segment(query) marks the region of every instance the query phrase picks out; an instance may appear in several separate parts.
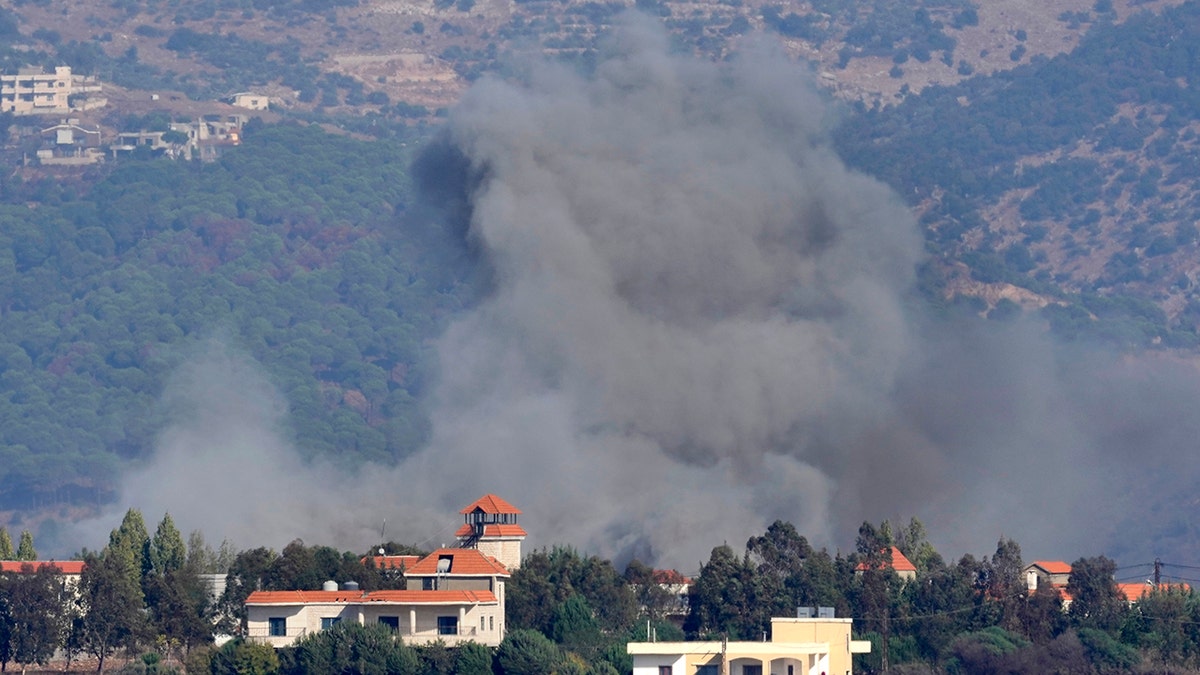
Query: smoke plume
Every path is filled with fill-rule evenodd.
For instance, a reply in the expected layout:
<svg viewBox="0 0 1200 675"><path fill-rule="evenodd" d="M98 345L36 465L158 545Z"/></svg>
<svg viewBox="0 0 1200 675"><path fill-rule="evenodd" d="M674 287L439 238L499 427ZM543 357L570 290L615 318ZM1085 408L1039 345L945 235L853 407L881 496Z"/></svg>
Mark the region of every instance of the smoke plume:
<svg viewBox="0 0 1200 675"><path fill-rule="evenodd" d="M930 316L912 290L923 244L913 217L887 187L846 167L829 146L830 109L805 70L764 47L720 64L672 54L662 29L632 17L610 38L592 75L540 63L519 83L484 78L467 93L419 164L422 176L460 223L493 278L488 295L453 324L439 342L440 380L432 404L433 441L395 468L350 473L335 466L303 466L287 445L281 402L252 368L217 351L178 376L170 397L190 412L164 434L155 463L129 481L125 498L153 516L169 508L183 527L202 527L245 545L278 545L295 537L362 550L386 518L390 537L432 545L450 543L458 508L491 491L522 507L531 547L562 543L622 561L631 556L692 571L723 540L737 547L778 519L787 519L817 544L846 547L861 520L919 516L944 554L988 553L1001 535L1017 539L1030 559L1098 554L1153 557L1156 536L1169 531L1178 550L1195 550L1184 521L1157 528L1137 527L1148 494L1181 494L1195 473L1183 465L1200 425L1188 413L1200 399L1194 370L1161 360L1128 359L1056 346L1032 323L961 322ZM180 477L213 477L183 490Z"/></svg>

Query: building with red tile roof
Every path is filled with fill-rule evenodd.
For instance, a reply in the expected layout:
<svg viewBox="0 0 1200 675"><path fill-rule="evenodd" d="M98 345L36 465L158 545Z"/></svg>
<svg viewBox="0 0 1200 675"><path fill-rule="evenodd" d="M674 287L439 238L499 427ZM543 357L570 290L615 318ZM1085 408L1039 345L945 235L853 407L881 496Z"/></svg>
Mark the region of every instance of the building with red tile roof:
<svg viewBox="0 0 1200 675"><path fill-rule="evenodd" d="M522 511L496 495L486 494L460 511L464 518L464 524L454 533L461 547L478 549L488 556L496 559L509 570L517 570L521 562L521 546L528 533L517 522L517 517Z"/></svg>
<svg viewBox="0 0 1200 675"><path fill-rule="evenodd" d="M1064 588L1068 582L1071 571L1071 565L1062 561L1034 561L1024 567L1023 572L1025 576L1027 588L1032 591L1040 585L1050 585Z"/></svg>
<svg viewBox="0 0 1200 675"><path fill-rule="evenodd" d="M65 576L73 576L77 577L81 575L85 565L84 561L0 561L0 573L24 573L27 565L35 572L43 567L52 567Z"/></svg>
<svg viewBox="0 0 1200 675"><path fill-rule="evenodd" d="M460 548L441 548L425 556L367 556L362 559L384 570L401 570L408 582L409 590L364 592L351 587L339 590L332 581L322 590L278 591L256 591L246 600L247 638L277 647L290 646L300 637L328 628L343 620L387 625L400 633L408 644L423 644L440 640L451 646L470 641L497 647L505 636L505 581L511 576L508 566L492 550L515 554L517 565L525 532L513 520L520 511L495 495L486 495L462 511L471 529ZM498 535L487 532L486 527L502 527ZM474 536L476 525L485 527L482 536Z"/></svg>
<svg viewBox="0 0 1200 675"><path fill-rule="evenodd" d="M1135 583L1117 583L1117 590L1126 601L1131 605L1136 603L1153 592L1165 592L1188 593L1192 589L1188 583L1161 583L1156 585L1149 581Z"/></svg>
<svg viewBox="0 0 1200 675"><path fill-rule="evenodd" d="M371 565L376 569L402 572L408 570L421 559L421 556L413 555L376 555L374 556L365 556L359 560L364 565Z"/></svg>
<svg viewBox="0 0 1200 675"><path fill-rule="evenodd" d="M899 577L906 581L915 579L917 572L915 565L896 547L890 547L891 559L890 564L884 563L884 569L890 569L896 572ZM868 569L867 562L860 562L855 569L856 574L860 574Z"/></svg>

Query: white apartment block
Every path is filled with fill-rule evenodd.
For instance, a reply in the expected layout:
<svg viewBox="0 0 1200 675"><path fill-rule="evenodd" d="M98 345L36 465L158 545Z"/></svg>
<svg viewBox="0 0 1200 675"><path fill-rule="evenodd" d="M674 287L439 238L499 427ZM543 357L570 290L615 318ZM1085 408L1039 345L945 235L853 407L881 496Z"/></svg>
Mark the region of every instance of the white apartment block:
<svg viewBox="0 0 1200 675"><path fill-rule="evenodd" d="M70 66L57 66L52 73L46 73L39 69L22 68L16 75L0 74L0 112L12 112L17 115L60 114L70 112L69 97L73 92L73 83Z"/></svg>

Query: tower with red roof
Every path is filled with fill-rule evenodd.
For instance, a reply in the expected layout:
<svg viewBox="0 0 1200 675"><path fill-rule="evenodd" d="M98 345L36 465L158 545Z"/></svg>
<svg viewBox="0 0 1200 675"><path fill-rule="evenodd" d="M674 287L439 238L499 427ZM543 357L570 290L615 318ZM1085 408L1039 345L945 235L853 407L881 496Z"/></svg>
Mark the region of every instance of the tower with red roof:
<svg viewBox="0 0 1200 675"><path fill-rule="evenodd" d="M477 549L485 555L494 558L511 571L519 568L521 561L521 545L528 533L517 523L517 517L522 511L496 495L488 493L460 511L464 516L464 523L456 533L460 547Z"/></svg>

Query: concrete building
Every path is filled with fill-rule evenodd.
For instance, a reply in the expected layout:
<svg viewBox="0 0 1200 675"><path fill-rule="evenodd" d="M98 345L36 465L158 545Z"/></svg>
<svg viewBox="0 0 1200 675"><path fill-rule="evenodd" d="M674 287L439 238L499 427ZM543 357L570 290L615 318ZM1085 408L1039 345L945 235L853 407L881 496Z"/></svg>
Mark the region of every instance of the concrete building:
<svg viewBox="0 0 1200 675"><path fill-rule="evenodd" d="M16 115L60 114L70 112L69 96L73 93L73 83L70 67L60 66L55 68L53 73L44 73L42 69L26 68L20 69L16 75L0 74L0 112L12 112Z"/></svg>
<svg viewBox="0 0 1200 675"><path fill-rule="evenodd" d="M760 641L646 642L627 643L627 651L633 658L633 675L813 675L852 674L852 654L870 652L870 641L851 640L852 619L831 618L772 618L770 640Z"/></svg>
<svg viewBox="0 0 1200 675"><path fill-rule="evenodd" d="M1023 571L1026 581L1027 589L1032 591L1041 586L1050 586L1063 588L1067 585L1071 572L1071 565L1062 561L1035 561L1024 567Z"/></svg>
<svg viewBox="0 0 1200 675"><path fill-rule="evenodd" d="M232 97L232 105L253 110L269 110L269 97L265 95L249 92L236 93Z"/></svg>

